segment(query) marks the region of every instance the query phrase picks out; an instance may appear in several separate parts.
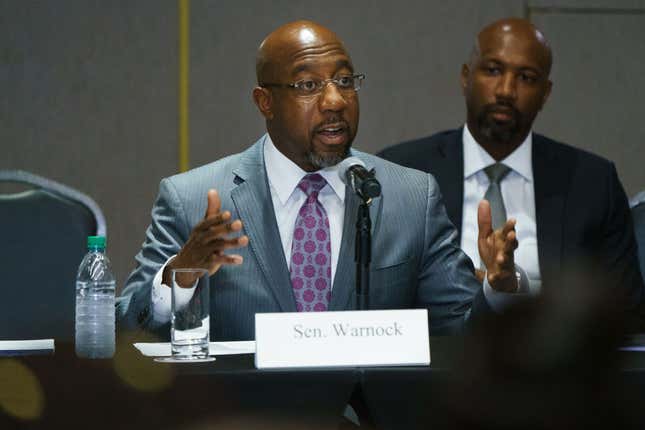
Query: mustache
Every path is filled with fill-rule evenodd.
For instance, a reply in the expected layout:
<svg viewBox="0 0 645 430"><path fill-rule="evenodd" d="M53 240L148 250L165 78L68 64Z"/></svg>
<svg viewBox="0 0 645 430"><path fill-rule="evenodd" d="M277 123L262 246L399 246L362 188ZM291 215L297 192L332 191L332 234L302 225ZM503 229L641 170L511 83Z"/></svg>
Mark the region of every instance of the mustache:
<svg viewBox="0 0 645 430"><path fill-rule="evenodd" d="M314 129L316 132L331 125L340 127L345 129L349 129L349 124L343 117L339 115L335 115L327 118L317 125Z"/></svg>
<svg viewBox="0 0 645 430"><path fill-rule="evenodd" d="M500 113L509 113L516 118L521 117L521 114L517 108L511 104L502 102L500 103L494 103L486 104L483 108L483 112L486 114L499 112Z"/></svg>

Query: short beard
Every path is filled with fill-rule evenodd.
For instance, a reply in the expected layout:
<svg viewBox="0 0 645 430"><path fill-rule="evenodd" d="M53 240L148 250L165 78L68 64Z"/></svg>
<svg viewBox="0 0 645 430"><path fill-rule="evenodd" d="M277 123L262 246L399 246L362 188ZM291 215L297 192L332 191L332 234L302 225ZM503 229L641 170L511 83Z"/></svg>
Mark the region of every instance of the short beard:
<svg viewBox="0 0 645 430"><path fill-rule="evenodd" d="M322 169L334 166L349 156L350 152L350 146L348 145L343 149L342 153L334 153L320 154L310 150L307 154L307 160L314 168L318 169Z"/></svg>
<svg viewBox="0 0 645 430"><path fill-rule="evenodd" d="M522 114L514 108L512 108L512 121L505 124L500 124L490 117L496 106L491 105L486 105L477 118L477 122L479 131L484 138L491 142L496 142L504 144L510 143L521 133L523 119Z"/></svg>

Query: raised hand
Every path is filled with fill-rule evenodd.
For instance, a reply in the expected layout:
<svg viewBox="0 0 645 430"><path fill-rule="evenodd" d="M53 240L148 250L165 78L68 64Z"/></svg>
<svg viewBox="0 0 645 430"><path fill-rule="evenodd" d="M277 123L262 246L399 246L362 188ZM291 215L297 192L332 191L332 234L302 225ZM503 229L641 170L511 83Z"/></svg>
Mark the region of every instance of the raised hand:
<svg viewBox="0 0 645 430"><path fill-rule="evenodd" d="M518 284L514 261L514 252L518 245L515 229L516 220L512 219L507 220L504 226L496 230L492 230L492 221L490 203L486 200L482 200L479 205L478 210L478 225L479 229L478 240L478 248L481 260L487 268L487 278L490 285L493 289L503 292L516 292L518 289Z"/></svg>
<svg viewBox="0 0 645 430"><path fill-rule="evenodd" d="M204 219L194 227L187 241L175 258L166 266L163 275L163 283L169 286L171 282L170 275L172 269L183 268L202 268L208 270L211 276L224 264L238 265L243 263L243 257L237 254L229 255L223 252L228 249L243 247L248 244L248 237L244 235L231 238L230 235L242 229L242 222L238 220L230 221L232 214L228 211L221 212L221 201L216 190L212 189L207 192L208 205ZM180 286L191 287L196 279L177 279Z"/></svg>

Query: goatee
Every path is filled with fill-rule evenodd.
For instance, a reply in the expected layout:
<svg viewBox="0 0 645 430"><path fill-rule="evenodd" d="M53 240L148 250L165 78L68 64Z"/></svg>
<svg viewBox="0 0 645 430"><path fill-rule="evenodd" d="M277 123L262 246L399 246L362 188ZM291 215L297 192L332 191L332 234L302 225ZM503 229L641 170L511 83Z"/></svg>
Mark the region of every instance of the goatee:
<svg viewBox="0 0 645 430"><path fill-rule="evenodd" d="M314 151L307 152L307 159L315 169L322 169L336 165L349 156L349 144L343 148L341 152L335 153L318 153Z"/></svg>
<svg viewBox="0 0 645 430"><path fill-rule="evenodd" d="M478 127L482 135L489 141L503 143L510 143L521 133L522 114L512 106L504 105L502 106L493 104L485 106L477 117ZM494 120L492 114L503 108L504 112L511 114L511 120L503 122Z"/></svg>

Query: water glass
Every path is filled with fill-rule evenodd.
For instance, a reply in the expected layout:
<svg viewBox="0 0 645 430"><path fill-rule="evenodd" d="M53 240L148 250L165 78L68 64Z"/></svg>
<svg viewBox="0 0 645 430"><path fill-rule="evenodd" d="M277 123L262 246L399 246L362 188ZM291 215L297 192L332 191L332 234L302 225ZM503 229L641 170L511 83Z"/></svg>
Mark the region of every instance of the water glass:
<svg viewBox="0 0 645 430"><path fill-rule="evenodd" d="M172 358L176 360L195 360L208 358L209 352L210 303L209 280L209 274L207 270L201 269L173 269L172 273L171 326L171 344Z"/></svg>

